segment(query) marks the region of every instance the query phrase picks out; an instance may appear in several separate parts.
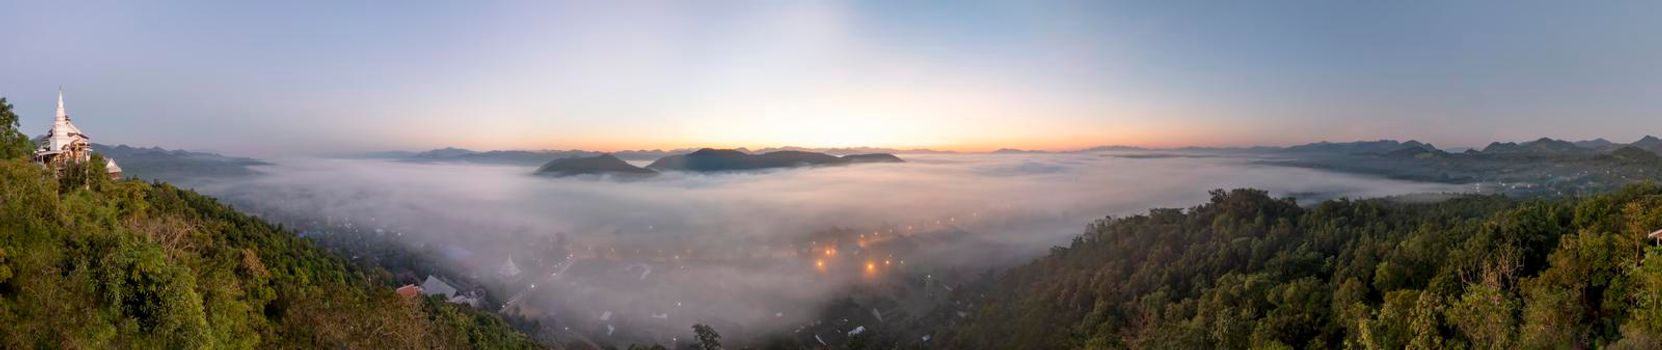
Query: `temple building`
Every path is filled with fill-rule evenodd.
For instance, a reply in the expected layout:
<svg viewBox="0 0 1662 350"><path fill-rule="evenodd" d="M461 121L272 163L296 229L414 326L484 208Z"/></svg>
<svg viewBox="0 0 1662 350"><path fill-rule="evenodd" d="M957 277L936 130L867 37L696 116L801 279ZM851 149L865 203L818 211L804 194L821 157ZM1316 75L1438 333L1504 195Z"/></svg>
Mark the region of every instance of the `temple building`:
<svg viewBox="0 0 1662 350"><path fill-rule="evenodd" d="M72 163L83 163L90 160L93 153L89 137L80 131L71 121L64 107L62 89L59 90L55 122L47 134L39 137L34 140L37 147L33 160L59 172ZM122 175L122 170L113 160L106 158L105 168L112 179L119 179Z"/></svg>

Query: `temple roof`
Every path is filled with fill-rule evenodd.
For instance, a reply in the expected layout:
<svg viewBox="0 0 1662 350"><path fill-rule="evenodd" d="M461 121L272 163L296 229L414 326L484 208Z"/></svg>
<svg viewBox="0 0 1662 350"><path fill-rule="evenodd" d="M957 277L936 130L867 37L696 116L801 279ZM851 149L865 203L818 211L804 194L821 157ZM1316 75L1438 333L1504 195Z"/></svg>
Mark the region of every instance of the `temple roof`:
<svg viewBox="0 0 1662 350"><path fill-rule="evenodd" d="M59 90L58 101L56 113L56 118L52 128L47 134L37 139L40 143L41 151L50 152L63 150L66 146L70 145L76 140L86 140L90 139L72 124L64 106L62 89Z"/></svg>
<svg viewBox="0 0 1662 350"><path fill-rule="evenodd" d="M83 143L90 147L90 138L84 134L71 122L63 101L63 93L60 87L54 124L47 133L34 139L38 147L35 153L35 157L57 157L61 154L71 150L69 146L74 145L78 142ZM121 174L123 169L112 159L106 159L105 169L112 174ZM90 155L82 152L79 156L81 161L85 161Z"/></svg>

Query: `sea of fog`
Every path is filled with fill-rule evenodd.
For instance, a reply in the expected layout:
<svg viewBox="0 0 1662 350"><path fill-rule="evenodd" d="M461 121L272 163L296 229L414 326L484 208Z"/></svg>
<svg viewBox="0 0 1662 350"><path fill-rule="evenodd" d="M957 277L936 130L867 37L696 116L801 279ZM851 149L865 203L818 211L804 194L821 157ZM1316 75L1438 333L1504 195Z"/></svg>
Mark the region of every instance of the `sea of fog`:
<svg viewBox="0 0 1662 350"><path fill-rule="evenodd" d="M667 342L695 321L753 333L787 331L814 319L814 310L847 286L870 282L875 274L912 277L950 270L982 270L1016 264L1069 241L1096 218L1137 214L1156 207L1190 207L1208 200L1208 189L1256 188L1309 203L1321 199L1461 191L1458 187L1254 164L1251 160L1225 157L1123 157L1118 154L902 155L908 162L721 174L666 173L646 180L616 181L597 177L552 178L531 175L533 167L350 159L286 159L261 169L266 175L197 187L258 214L310 220L299 227L324 235L343 226L396 238L450 269L448 278L478 281L497 299L523 307L518 311L585 337ZM544 244L558 235L561 249L551 250Z"/></svg>

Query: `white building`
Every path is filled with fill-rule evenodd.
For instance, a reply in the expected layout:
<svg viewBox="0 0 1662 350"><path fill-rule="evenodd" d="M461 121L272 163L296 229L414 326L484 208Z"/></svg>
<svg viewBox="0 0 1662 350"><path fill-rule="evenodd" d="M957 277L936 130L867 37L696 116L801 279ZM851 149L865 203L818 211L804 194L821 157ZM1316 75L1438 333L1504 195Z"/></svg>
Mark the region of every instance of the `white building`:
<svg viewBox="0 0 1662 350"><path fill-rule="evenodd" d="M61 88L58 97L55 122L47 134L38 137L34 140L37 147L33 160L59 171L71 163L83 163L91 159L92 153L90 138L78 129L71 121L65 110ZM120 178L122 174L120 167L111 159L106 159L106 170L112 179Z"/></svg>

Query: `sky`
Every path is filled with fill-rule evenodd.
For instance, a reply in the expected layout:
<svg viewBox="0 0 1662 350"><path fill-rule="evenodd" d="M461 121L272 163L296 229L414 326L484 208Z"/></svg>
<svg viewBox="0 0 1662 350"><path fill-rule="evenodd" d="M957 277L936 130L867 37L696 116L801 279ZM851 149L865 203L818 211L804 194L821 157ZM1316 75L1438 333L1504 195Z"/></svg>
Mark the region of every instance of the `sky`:
<svg viewBox="0 0 1662 350"><path fill-rule="evenodd" d="M478 149L637 149L695 147L916 147L973 151L1007 147L1055 150L1117 144L1155 147L1283 145L1325 140L1416 139L1450 148L1544 137L1630 141L1662 129L1662 2L1630 1L1573 2L1099 1L607 1L445 2L283 1L0 1L0 94L16 106L27 132L42 133L49 127L56 90L62 85L69 112L95 142L217 151L242 155L312 155L457 146Z"/></svg>

